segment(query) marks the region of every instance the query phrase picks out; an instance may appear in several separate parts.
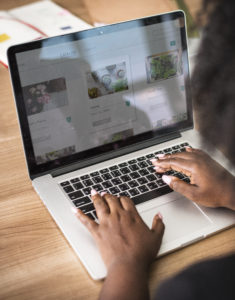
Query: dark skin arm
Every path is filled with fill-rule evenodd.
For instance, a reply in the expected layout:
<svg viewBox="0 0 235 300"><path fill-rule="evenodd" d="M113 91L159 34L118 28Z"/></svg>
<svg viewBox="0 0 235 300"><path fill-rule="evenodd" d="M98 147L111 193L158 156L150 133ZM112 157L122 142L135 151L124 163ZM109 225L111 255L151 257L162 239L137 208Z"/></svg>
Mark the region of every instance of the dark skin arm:
<svg viewBox="0 0 235 300"><path fill-rule="evenodd" d="M85 215L79 210L75 213L79 219L92 235L98 247L104 262L107 268L107 277L104 283L99 299L128 300L149 299L148 282L148 271L149 267L154 260L160 247L164 229L161 215L159 214L154 217L151 230L148 228L139 215L131 199L127 197L118 197L108 194L100 195L93 190L92 197L99 221L98 224Z"/></svg>
<svg viewBox="0 0 235 300"><path fill-rule="evenodd" d="M185 174L190 177L191 183L189 184L173 176L163 176L163 180L174 190L178 192L198 204L209 207L224 207L235 210L235 180L234 176L204 152L200 150L187 147L185 152L161 156L157 159L152 161L158 173L163 173L169 170L174 170Z"/></svg>

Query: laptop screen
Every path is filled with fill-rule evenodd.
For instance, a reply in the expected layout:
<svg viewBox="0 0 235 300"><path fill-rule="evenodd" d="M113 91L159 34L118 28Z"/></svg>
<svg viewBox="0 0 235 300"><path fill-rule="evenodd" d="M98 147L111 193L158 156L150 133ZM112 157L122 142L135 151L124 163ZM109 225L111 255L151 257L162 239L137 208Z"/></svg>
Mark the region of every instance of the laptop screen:
<svg viewBox="0 0 235 300"><path fill-rule="evenodd" d="M67 35L24 44L12 47L8 53L10 67L29 169L41 171L49 170L72 162L86 159L151 139L192 126L191 100L187 92L186 83L188 75L188 60L185 31L184 14L179 11L172 13L116 24Z"/></svg>

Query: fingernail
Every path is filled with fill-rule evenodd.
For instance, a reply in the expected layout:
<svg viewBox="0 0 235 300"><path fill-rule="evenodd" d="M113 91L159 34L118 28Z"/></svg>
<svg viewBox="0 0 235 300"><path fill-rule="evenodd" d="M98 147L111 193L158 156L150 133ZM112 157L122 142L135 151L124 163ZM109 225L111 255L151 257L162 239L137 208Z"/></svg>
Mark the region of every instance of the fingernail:
<svg viewBox="0 0 235 300"><path fill-rule="evenodd" d="M168 175L164 175L163 174L162 179L165 183L169 185L171 182L171 177L167 176Z"/></svg>
<svg viewBox="0 0 235 300"><path fill-rule="evenodd" d="M158 217L162 220L163 220L163 217L161 213L159 211L158 213Z"/></svg>
<svg viewBox="0 0 235 300"><path fill-rule="evenodd" d="M156 157L158 158L162 158L166 155L164 154L157 154Z"/></svg>
<svg viewBox="0 0 235 300"><path fill-rule="evenodd" d="M77 214L78 211L77 208L73 207L71 207L72 212L75 214Z"/></svg>
<svg viewBox="0 0 235 300"><path fill-rule="evenodd" d="M94 196L98 194L98 193L95 189L91 189L91 196Z"/></svg>
<svg viewBox="0 0 235 300"><path fill-rule="evenodd" d="M152 162L152 163L157 161L157 159L155 158L149 160Z"/></svg>
<svg viewBox="0 0 235 300"><path fill-rule="evenodd" d="M106 194L108 193L106 191L102 191L101 194L102 197Z"/></svg>
<svg viewBox="0 0 235 300"><path fill-rule="evenodd" d="M161 170L161 168L157 166L156 166L152 169L155 169L157 171Z"/></svg>

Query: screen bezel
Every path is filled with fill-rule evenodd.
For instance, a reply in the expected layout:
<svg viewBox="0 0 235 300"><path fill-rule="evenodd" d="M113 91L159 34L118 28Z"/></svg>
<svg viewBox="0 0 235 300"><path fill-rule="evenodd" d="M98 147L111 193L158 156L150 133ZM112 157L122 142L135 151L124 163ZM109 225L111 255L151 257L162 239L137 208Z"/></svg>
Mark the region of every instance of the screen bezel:
<svg viewBox="0 0 235 300"><path fill-rule="evenodd" d="M8 57L9 67L19 120L21 131L29 173L31 179L35 178L44 174L52 173L54 170L62 168L75 163L78 169L80 165L84 167L85 160L89 166L89 161L98 161L106 160L112 152L111 158L133 151L133 149L139 149L138 145L140 142L142 148L149 144L149 140L153 144L158 144L162 137L192 128L193 128L193 122L192 103L189 80L189 70L188 55L186 65L184 65L184 73L186 92L187 112L188 116L187 120L180 122L175 126L171 126L158 130L146 132L129 138L124 141L115 142L77 153L38 165L36 164L31 136L23 96L20 80L19 72L16 59L16 54L28 51L62 44L71 40L75 41L101 35L138 27L151 25L181 18L183 18L185 23L185 16L183 11L176 11L168 13L149 17L90 29L78 32L46 39L46 47L45 44L45 39L26 43L13 46L8 49ZM187 52L187 45L186 28L184 24L180 29L182 44L182 50Z"/></svg>

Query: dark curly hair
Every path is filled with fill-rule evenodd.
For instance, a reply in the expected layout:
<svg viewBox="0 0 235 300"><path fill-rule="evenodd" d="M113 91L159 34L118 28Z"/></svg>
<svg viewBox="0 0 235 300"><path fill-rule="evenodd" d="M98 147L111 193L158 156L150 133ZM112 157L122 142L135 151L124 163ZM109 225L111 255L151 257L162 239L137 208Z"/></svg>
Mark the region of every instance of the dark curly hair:
<svg viewBox="0 0 235 300"><path fill-rule="evenodd" d="M193 101L200 132L204 138L214 146L222 150L231 162L235 165L235 0L204 0L199 17L206 15L207 22L203 29L202 41L196 61L196 66L193 73L191 82L192 86Z"/></svg>

